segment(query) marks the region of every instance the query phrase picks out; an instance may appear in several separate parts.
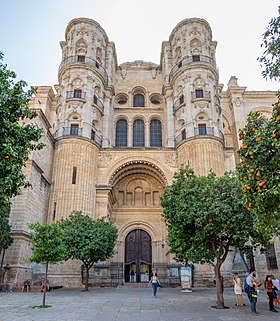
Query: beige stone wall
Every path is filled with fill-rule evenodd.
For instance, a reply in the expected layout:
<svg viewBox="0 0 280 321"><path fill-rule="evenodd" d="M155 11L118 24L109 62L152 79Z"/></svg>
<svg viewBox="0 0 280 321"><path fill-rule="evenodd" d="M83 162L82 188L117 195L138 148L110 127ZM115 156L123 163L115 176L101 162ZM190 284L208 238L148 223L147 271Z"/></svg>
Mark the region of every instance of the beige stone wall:
<svg viewBox="0 0 280 321"><path fill-rule="evenodd" d="M218 176L223 175L224 171L224 162L223 145L221 140L213 138L209 138L197 139L192 139L182 143L178 148L178 160L179 164L183 164L191 166L194 170L197 175L208 175L210 170L214 171Z"/></svg>
<svg viewBox="0 0 280 321"><path fill-rule="evenodd" d="M75 139L75 137L59 139L55 144L54 161L53 167L52 186L49 215L49 221L56 220L60 220L69 216L73 210L81 211L94 218L95 202L95 185L97 181L97 158L99 150L98 146L92 142L83 138ZM73 167L76 167L76 183L72 184L73 171Z"/></svg>

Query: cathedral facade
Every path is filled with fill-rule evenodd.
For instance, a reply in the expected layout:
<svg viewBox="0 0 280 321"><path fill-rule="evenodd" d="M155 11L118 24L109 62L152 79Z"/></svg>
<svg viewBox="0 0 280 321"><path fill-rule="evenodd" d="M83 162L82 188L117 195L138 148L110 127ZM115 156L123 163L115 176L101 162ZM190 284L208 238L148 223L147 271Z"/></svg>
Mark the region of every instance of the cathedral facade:
<svg viewBox="0 0 280 321"><path fill-rule="evenodd" d="M33 186L14 199L10 216L14 243L6 253L5 262L10 264L14 283L18 285L25 279L39 280L43 272L42 267L30 263L31 247L28 224L32 222L48 223L67 218L74 211L81 211L94 219L104 217L114 222L118 229L118 236L114 257L95 266L92 273L92 281L101 279L105 282L147 282L150 271L154 268L168 283L180 276L180 264L176 263L168 248L166 226L162 216L161 197L165 187L172 184L173 175L184 164L189 164L197 175L207 175L211 169L220 176L227 171L234 171L238 158L237 152L239 148L238 130L243 127L249 111L259 111L269 116L277 94L272 91L246 91L246 87L239 87L236 77L232 76L225 91L219 81L219 72L215 57L217 42L212 39L212 31L207 21L198 18L184 19L173 29L168 40L162 43L160 65L140 60L118 64L115 46L108 38L105 31L95 20L79 18L69 22L65 32L65 40L61 41L62 59L58 71L58 84L54 86L40 86L29 107L38 112L37 123L45 131L41 141L45 144L44 150L32 152L24 172ZM75 286L81 285L81 262L69 261L63 264L50 267L50 277L51 284ZM208 265L195 265L194 278L197 284L213 283L213 271ZM244 265L249 264L243 256L233 251L224 265L224 273L229 276L238 260ZM259 255L255 263L257 268L265 273L276 267L268 264L267 257ZM279 245L276 240L272 262L280 264Z"/></svg>

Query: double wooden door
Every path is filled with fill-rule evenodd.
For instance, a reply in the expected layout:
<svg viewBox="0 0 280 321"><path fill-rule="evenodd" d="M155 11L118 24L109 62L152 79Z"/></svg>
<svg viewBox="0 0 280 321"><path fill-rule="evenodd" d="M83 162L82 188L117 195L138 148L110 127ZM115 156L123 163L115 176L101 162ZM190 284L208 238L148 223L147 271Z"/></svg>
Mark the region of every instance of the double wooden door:
<svg viewBox="0 0 280 321"><path fill-rule="evenodd" d="M148 233L141 229L137 229L132 231L127 235L125 245L125 282L148 282L151 271L152 263L152 252L151 239Z"/></svg>

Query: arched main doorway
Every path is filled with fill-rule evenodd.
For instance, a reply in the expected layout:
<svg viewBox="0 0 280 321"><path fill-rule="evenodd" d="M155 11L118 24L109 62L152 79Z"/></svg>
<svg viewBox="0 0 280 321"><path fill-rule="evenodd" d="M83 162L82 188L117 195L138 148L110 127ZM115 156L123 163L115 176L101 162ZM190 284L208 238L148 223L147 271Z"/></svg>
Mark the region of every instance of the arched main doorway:
<svg viewBox="0 0 280 321"><path fill-rule="evenodd" d="M135 229L129 233L126 237L125 246L125 282L148 282L151 271L152 261L152 253L151 238L149 234L143 230L139 229Z"/></svg>

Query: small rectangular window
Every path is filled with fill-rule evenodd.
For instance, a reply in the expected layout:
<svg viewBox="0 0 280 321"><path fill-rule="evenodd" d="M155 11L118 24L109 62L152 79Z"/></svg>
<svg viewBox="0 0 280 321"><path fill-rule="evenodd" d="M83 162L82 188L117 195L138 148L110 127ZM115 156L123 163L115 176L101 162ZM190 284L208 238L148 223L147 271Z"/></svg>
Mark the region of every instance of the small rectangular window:
<svg viewBox="0 0 280 321"><path fill-rule="evenodd" d="M198 124L198 127L199 135L207 135L207 133L206 124Z"/></svg>
<svg viewBox="0 0 280 321"><path fill-rule="evenodd" d="M82 98L82 91L80 90L75 89L74 92L74 98Z"/></svg>
<svg viewBox="0 0 280 321"><path fill-rule="evenodd" d="M53 214L53 221L55 221L56 215L56 202L54 203Z"/></svg>
<svg viewBox="0 0 280 321"><path fill-rule="evenodd" d="M198 98L203 98L203 90L201 89L196 89L195 92L195 97Z"/></svg>
<svg viewBox="0 0 280 321"><path fill-rule="evenodd" d="M200 55L193 55L192 58L193 62L201 61L200 60Z"/></svg>
<svg viewBox="0 0 280 321"><path fill-rule="evenodd" d="M78 135L79 127L79 125L77 124L71 124L70 133L70 135Z"/></svg>
<svg viewBox="0 0 280 321"><path fill-rule="evenodd" d="M85 56L83 55L78 55L77 57L77 61L80 62L84 63L85 61Z"/></svg>
<svg viewBox="0 0 280 321"><path fill-rule="evenodd" d="M91 140L95 141L95 131L93 130L91 130Z"/></svg>
<svg viewBox="0 0 280 321"><path fill-rule="evenodd" d="M76 184L77 169L78 168L74 166L73 168L72 175L72 184Z"/></svg>

